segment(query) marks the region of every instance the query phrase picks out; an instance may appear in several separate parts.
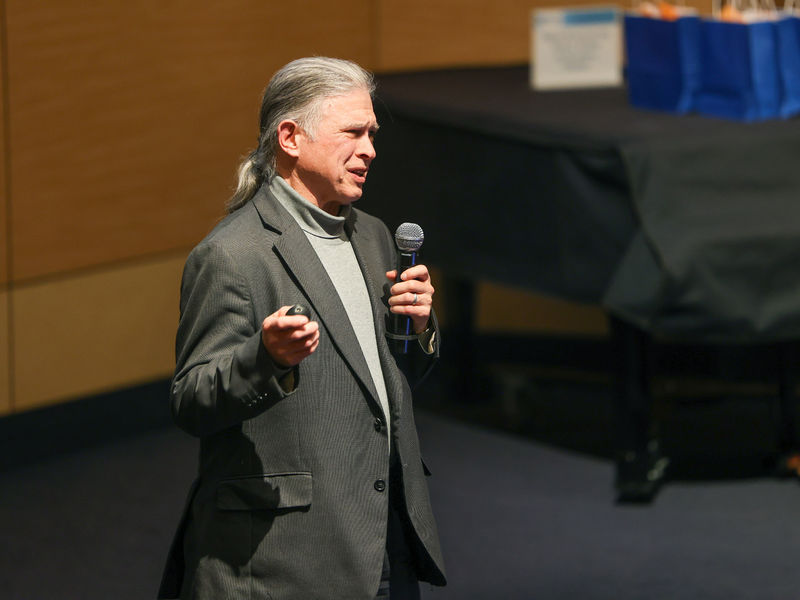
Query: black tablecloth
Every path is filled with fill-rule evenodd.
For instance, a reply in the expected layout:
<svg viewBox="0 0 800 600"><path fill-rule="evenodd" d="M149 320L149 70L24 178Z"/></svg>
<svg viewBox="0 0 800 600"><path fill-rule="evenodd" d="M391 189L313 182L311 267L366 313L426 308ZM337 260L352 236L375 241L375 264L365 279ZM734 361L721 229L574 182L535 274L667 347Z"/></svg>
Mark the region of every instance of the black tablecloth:
<svg viewBox="0 0 800 600"><path fill-rule="evenodd" d="M376 106L381 126L377 141L378 156L370 172L361 206L395 226L403 221L416 221L426 230L425 259L458 277L511 284L573 300L602 304L608 311L650 332L701 340L758 341L797 338L800 326L800 120L743 124L695 116L680 117L630 108L624 89L536 92L529 89L527 67L437 71L380 76Z"/></svg>

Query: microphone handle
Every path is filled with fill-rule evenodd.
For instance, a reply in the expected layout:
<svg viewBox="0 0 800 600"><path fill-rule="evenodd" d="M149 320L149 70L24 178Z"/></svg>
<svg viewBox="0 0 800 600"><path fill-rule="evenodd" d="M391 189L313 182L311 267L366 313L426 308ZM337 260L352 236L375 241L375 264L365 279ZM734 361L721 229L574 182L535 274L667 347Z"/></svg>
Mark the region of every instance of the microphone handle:
<svg viewBox="0 0 800 600"><path fill-rule="evenodd" d="M396 282L401 282L400 276L402 272L415 265L417 260L417 253L412 251L406 251L398 250ZM394 333L401 335L411 335L413 331L410 317L399 315L394 315ZM403 354L407 354L408 350L409 340L395 340L395 347L397 351Z"/></svg>

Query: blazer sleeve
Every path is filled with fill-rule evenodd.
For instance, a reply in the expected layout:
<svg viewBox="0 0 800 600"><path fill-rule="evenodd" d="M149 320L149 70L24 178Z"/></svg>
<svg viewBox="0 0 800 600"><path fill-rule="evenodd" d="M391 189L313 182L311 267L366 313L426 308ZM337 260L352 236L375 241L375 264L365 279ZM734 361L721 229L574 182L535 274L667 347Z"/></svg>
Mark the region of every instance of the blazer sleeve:
<svg viewBox="0 0 800 600"><path fill-rule="evenodd" d="M273 363L261 341L261 321L266 315L259 317L254 314L249 283L239 270L235 261L224 248L212 242L205 242L193 250L186 262L181 287L181 313L176 340L176 369L170 392L171 410L176 423L190 434L200 436L211 434L256 416L287 395L277 379L287 372Z"/></svg>
<svg viewBox="0 0 800 600"><path fill-rule="evenodd" d="M412 389L416 389L423 383L434 367L439 358L441 345L441 332L438 324L438 320L434 310L432 308L430 318L429 327L432 331L432 352L428 353L423 348L421 342L409 344L409 354L403 369L407 379Z"/></svg>

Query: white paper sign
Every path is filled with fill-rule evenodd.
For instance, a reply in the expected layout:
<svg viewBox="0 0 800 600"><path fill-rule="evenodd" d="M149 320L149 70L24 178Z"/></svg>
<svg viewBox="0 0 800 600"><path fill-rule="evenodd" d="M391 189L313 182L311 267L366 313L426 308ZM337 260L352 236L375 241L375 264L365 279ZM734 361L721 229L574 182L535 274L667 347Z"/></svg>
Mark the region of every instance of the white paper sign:
<svg viewBox="0 0 800 600"><path fill-rule="evenodd" d="M532 53L531 58L531 84L533 88L543 90L598 87L609 87L622 85L621 53L622 39L621 11L616 6L593 6L580 8L536 9L531 14Z"/></svg>

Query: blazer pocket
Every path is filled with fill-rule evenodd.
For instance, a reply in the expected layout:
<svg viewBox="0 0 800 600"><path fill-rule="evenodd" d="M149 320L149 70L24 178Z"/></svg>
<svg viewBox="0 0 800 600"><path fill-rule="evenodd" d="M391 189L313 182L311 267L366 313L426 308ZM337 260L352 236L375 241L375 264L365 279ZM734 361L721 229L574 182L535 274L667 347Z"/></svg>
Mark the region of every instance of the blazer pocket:
<svg viewBox="0 0 800 600"><path fill-rule="evenodd" d="M219 510L232 511L244 510L300 508L310 506L312 498L313 481L311 472L268 474L256 476L223 480L217 485L216 496L216 505Z"/></svg>

